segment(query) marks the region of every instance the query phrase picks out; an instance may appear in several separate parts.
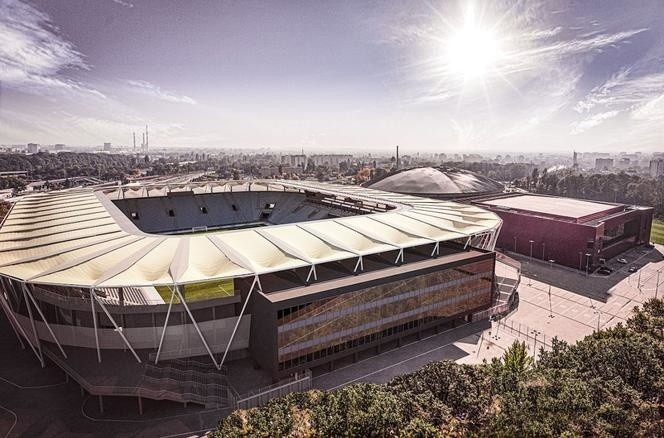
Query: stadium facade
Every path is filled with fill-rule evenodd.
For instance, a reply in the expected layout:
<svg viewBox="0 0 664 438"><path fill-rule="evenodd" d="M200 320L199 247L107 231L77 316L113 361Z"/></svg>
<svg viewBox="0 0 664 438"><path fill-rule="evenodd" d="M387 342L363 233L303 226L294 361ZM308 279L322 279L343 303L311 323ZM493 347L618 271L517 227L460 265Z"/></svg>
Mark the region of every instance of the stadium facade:
<svg viewBox="0 0 664 438"><path fill-rule="evenodd" d="M230 362L249 358L276 379L315 367L424 329L456 324L490 308L496 300L494 247L503 221L495 214L477 206L422 198L358 187L294 181L204 182L173 186L127 186L98 189L79 189L26 196L15 204L0 228L0 304L19 340L31 348L43 366L46 355L93 394L136 395L142 397L220 404L219 399L195 392L191 387L167 390L161 363L189 374L195 362L181 362L193 358L209 362L205 367L222 373Z"/></svg>

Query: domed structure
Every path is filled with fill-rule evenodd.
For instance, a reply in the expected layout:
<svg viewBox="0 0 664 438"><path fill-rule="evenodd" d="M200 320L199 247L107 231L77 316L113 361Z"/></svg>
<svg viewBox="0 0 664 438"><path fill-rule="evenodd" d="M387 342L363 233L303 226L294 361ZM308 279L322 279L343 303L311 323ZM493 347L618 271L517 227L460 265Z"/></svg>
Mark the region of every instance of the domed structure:
<svg viewBox="0 0 664 438"><path fill-rule="evenodd" d="M499 193L504 190L503 185L493 180L473 172L457 168L439 167L419 167L415 168L405 169L390 173L379 179L368 182L365 186L379 190L425 197L447 199L466 198Z"/></svg>

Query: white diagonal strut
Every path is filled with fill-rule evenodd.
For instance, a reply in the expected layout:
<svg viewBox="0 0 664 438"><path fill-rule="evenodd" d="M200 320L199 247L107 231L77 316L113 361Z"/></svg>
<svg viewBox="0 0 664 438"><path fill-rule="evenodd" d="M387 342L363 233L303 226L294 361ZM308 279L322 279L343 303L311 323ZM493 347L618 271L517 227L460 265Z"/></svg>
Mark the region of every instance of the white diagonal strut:
<svg viewBox="0 0 664 438"><path fill-rule="evenodd" d="M198 334L214 364L218 368L216 369L220 369L220 367L217 363L211 350L200 329L183 297L178 289L177 285L174 285L174 290L177 294L179 298L191 320Z"/></svg>
<svg viewBox="0 0 664 438"><path fill-rule="evenodd" d="M170 315L175 294L175 291L170 291L172 292L167 312L164 324L164 327L161 335L159 344L157 352L155 359L155 364L159 363L158 362L163 343Z"/></svg>
<svg viewBox="0 0 664 438"><path fill-rule="evenodd" d="M250 298L253 291L256 286L262 291L262 289L258 275L256 275L253 281L250 289L237 320L226 348L218 369L221 369L225 360L233 340L242 318L245 310Z"/></svg>
<svg viewBox="0 0 664 438"><path fill-rule="evenodd" d="M130 350L138 362L138 364L142 362L140 358L135 351L125 336L122 328L118 326L118 325L105 306L98 296L93 292L93 296L111 322L115 328L115 330L120 336L124 342Z"/></svg>
<svg viewBox="0 0 664 438"><path fill-rule="evenodd" d="M22 286L25 292L30 299L34 305L47 328L47 329L61 352L64 358L68 358L63 348L59 342L53 331L51 327L37 303L35 299L30 292L29 288L28 288L26 283L22 283Z"/></svg>
<svg viewBox="0 0 664 438"><path fill-rule="evenodd" d="M91 308L93 320L94 333L98 360L98 363L101 363L101 352L100 350L97 324L97 317L94 304L95 300L93 296L94 292L92 288L90 288L90 296Z"/></svg>
<svg viewBox="0 0 664 438"><path fill-rule="evenodd" d="M20 331L23 337L27 340L30 347L42 365L44 365L42 359L25 331L20 323L17 319L8 303L7 303L3 294L0 294L0 304L3 308L10 321L13 321L13 325Z"/></svg>
<svg viewBox="0 0 664 438"><path fill-rule="evenodd" d="M45 367L43 356L43 352L42 352L40 339L37 332L30 303L24 288L23 293L24 299L28 312L34 336L35 342L37 346L39 353L40 360L42 367Z"/></svg>

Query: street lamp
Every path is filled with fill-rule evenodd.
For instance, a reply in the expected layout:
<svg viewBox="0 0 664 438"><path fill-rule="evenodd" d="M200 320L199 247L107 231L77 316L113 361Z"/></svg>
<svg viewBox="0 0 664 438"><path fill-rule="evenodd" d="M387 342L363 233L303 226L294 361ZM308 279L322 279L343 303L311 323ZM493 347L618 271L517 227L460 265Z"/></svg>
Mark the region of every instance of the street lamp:
<svg viewBox="0 0 664 438"><path fill-rule="evenodd" d="M552 308L551 291L551 285L549 282L549 289L548 294L550 311L549 318L553 318L555 317L552 312ZM549 260L550 270L552 269L552 264L556 261L551 259Z"/></svg>
<svg viewBox="0 0 664 438"><path fill-rule="evenodd" d="M530 246L530 256L531 260L533 256L532 252L533 254L533 245L534 241L533 240L529 240Z"/></svg>
<svg viewBox="0 0 664 438"><path fill-rule="evenodd" d="M657 270L656 290L655 291L655 299L657 299L658 295L659 280L661 271L661 269L659 270Z"/></svg>
<svg viewBox="0 0 664 438"><path fill-rule="evenodd" d="M598 315L597 324L597 332L601 331L600 330L600 326L601 312L602 314L601 310L597 309L596 309L594 313Z"/></svg>
<svg viewBox="0 0 664 438"><path fill-rule="evenodd" d="M537 340L537 336L541 334L541 332L536 330L532 330L531 333L532 334L534 335L534 350L533 359L536 359L537 350L536 349Z"/></svg>
<svg viewBox="0 0 664 438"><path fill-rule="evenodd" d="M589 259L592 254L588 253L585 254L587 259L586 260L586 277L588 277L589 273Z"/></svg>

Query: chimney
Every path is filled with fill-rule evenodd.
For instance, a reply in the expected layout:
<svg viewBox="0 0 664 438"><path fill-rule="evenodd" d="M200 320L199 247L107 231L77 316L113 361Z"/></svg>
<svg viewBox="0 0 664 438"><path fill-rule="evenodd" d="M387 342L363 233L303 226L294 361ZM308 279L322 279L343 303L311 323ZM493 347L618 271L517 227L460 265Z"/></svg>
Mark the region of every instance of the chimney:
<svg viewBox="0 0 664 438"><path fill-rule="evenodd" d="M399 153L399 145L397 145L396 148L396 169L398 170L400 166Z"/></svg>

